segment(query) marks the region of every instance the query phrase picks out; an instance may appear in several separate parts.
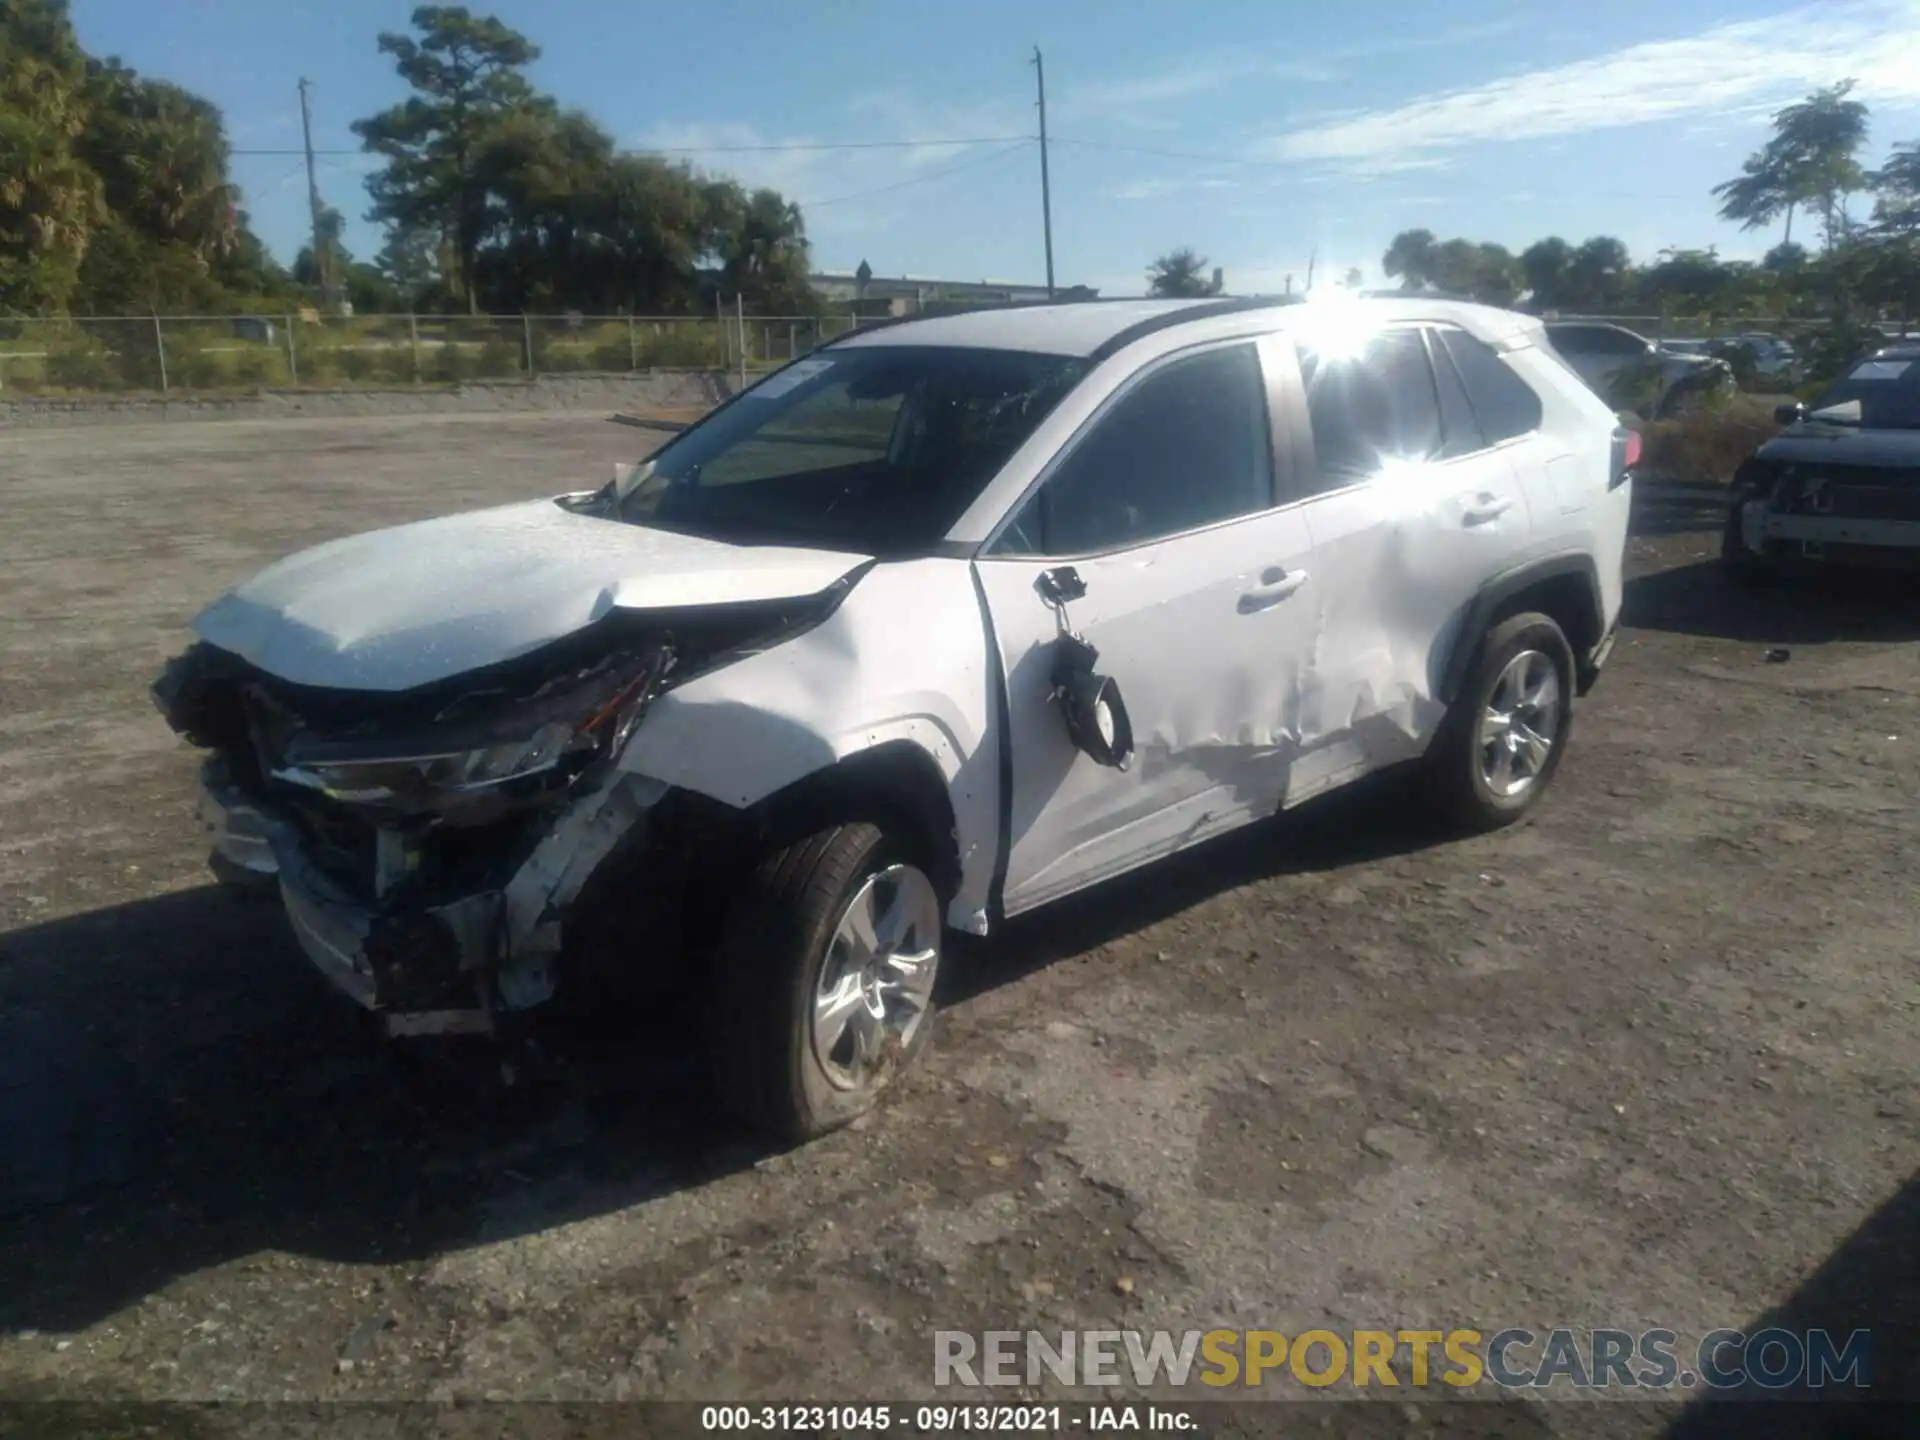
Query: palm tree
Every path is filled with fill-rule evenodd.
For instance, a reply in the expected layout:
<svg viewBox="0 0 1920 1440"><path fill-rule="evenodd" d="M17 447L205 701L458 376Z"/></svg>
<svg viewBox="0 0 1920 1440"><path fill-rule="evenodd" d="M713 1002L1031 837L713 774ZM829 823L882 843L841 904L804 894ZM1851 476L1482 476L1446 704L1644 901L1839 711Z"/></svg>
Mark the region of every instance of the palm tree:
<svg viewBox="0 0 1920 1440"><path fill-rule="evenodd" d="M1765 147L1748 158L1739 177L1715 187L1722 218L1740 222L1745 229L1760 228L1784 213L1788 224L1784 241L1791 241L1791 223L1796 206L1818 204L1822 217L1828 251L1849 237L1851 226L1845 207L1846 196L1862 188L1866 177L1856 157L1867 140L1869 113L1865 103L1849 98L1856 82L1850 79L1822 89L1776 113L1773 120L1774 135Z"/></svg>

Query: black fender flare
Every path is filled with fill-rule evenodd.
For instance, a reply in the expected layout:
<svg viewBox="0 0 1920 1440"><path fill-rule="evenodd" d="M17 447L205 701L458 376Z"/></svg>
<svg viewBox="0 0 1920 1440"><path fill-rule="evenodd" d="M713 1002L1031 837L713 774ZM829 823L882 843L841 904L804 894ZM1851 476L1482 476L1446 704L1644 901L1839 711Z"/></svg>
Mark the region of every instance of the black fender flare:
<svg viewBox="0 0 1920 1440"><path fill-rule="evenodd" d="M1579 583L1591 608L1591 632L1594 642L1575 649L1576 664L1585 669L1595 644L1603 642L1606 628L1598 572L1591 555L1571 554L1540 559L1503 572L1487 580L1469 601L1442 668L1436 698L1450 706L1465 684L1467 673L1482 637L1515 598L1545 582L1572 579Z"/></svg>

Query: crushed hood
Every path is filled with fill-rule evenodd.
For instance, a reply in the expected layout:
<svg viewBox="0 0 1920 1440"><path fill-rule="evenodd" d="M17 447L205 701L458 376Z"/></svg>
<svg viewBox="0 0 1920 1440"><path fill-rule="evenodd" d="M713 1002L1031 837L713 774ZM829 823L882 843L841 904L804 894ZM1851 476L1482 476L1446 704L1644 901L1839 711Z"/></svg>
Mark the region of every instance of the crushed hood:
<svg viewBox="0 0 1920 1440"><path fill-rule="evenodd" d="M193 625L201 639L293 684L374 691L403 691L516 658L584 628L616 609L661 610L797 598L817 594L863 564L868 556L776 546L737 546L575 513L550 500L537 500L400 526L336 540L285 558L218 598Z"/></svg>

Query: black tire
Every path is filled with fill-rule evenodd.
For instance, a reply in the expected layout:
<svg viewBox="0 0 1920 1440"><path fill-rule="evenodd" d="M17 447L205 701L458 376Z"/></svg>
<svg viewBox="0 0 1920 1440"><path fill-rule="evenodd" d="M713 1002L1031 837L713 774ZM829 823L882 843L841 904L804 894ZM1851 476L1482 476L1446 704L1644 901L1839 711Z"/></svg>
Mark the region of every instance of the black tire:
<svg viewBox="0 0 1920 1440"><path fill-rule="evenodd" d="M723 1103L743 1120L786 1141L800 1142L839 1128L871 1109L891 1083L917 1060L931 1041L932 1015L924 1012L910 1038L887 1053L872 1084L855 1090L837 1087L817 1058L812 1041L812 1007L837 925L868 880L895 865L922 866L918 856L872 823L831 825L774 853L757 866L729 910L715 957L709 1039L716 1089Z"/></svg>
<svg viewBox="0 0 1920 1440"><path fill-rule="evenodd" d="M1430 792L1445 821L1467 832L1484 832L1512 824L1532 809L1552 783L1570 734L1576 669L1571 647L1558 623L1544 613L1524 612L1499 621L1483 636L1460 692L1427 753L1425 763ZM1478 740L1479 720L1508 664L1527 649L1543 654L1552 664L1560 692L1547 760L1524 789L1513 795L1498 794L1485 779Z"/></svg>

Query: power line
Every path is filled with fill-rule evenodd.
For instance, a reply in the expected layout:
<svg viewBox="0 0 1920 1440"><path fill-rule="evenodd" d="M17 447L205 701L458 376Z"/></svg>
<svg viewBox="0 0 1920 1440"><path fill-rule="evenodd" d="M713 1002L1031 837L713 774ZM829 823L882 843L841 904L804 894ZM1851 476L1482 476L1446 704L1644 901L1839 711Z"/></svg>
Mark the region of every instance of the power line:
<svg viewBox="0 0 1920 1440"><path fill-rule="evenodd" d="M912 186L933 181L988 162L1013 154L1036 142L1032 137L1022 137L1014 143L985 155L975 156L949 167L873 189L811 202L800 202L802 210L816 210L823 207L884 194Z"/></svg>

